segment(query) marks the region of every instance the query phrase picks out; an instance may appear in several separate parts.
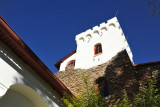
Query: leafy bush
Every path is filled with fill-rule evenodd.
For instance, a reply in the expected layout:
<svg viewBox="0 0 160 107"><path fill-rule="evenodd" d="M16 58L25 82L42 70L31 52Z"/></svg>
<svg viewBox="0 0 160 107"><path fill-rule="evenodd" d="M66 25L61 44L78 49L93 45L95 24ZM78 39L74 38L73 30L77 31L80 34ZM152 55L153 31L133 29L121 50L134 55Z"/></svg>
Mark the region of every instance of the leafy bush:
<svg viewBox="0 0 160 107"><path fill-rule="evenodd" d="M65 93L62 99L63 102L69 107L105 107L107 106L105 102L105 100L101 95L99 91L99 90L96 89L96 87L89 88L89 85L88 78L83 74L82 78L84 86L84 90L79 90L79 92L78 96L75 97L77 98L74 98L69 95Z"/></svg>
<svg viewBox="0 0 160 107"><path fill-rule="evenodd" d="M147 85L143 85L142 87L139 87L139 92L135 97L133 101L131 102L128 98L126 91L124 91L124 95L122 100L120 101L118 100L116 104L117 106L118 107L160 107L160 94L158 93L158 89L156 89L156 80L154 79L150 81Z"/></svg>
<svg viewBox="0 0 160 107"><path fill-rule="evenodd" d="M127 95L127 93L124 89L124 96L123 94L121 101L119 98L113 106L114 107L160 107L160 94L158 93L158 89L156 89L156 81L157 80L153 79L146 85L142 85L144 86L139 87L139 93L136 95L135 96L133 101L130 101ZM97 87L89 88L89 84L88 79L84 74L82 79L84 84L84 89L86 90L81 90L79 91L79 95L74 98L69 95L65 93L62 99L63 102L69 107L108 107L107 104L110 104L106 102L108 101L109 103L109 98L107 101L101 96L100 91L95 88Z"/></svg>

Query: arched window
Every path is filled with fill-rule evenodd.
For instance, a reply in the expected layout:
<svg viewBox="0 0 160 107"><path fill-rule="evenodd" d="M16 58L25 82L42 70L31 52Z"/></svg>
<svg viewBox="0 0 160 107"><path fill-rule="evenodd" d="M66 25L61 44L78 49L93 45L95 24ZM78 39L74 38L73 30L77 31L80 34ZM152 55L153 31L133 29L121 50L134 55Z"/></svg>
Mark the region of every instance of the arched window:
<svg viewBox="0 0 160 107"><path fill-rule="evenodd" d="M97 43L94 47L94 55L96 55L102 53L102 47L100 43L98 45Z"/></svg>
<svg viewBox="0 0 160 107"><path fill-rule="evenodd" d="M75 60L71 60L70 63L69 61L66 67L71 66L75 66Z"/></svg>

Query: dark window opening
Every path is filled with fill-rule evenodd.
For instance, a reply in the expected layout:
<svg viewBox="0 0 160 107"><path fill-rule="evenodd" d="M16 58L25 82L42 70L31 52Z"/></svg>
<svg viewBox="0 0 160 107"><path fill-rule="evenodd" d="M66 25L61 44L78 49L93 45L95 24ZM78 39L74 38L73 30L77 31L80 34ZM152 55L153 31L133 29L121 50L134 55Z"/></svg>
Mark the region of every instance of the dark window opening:
<svg viewBox="0 0 160 107"><path fill-rule="evenodd" d="M96 55L102 53L102 48L101 44L97 44L96 46L95 44L94 51L94 55Z"/></svg>
<svg viewBox="0 0 160 107"><path fill-rule="evenodd" d="M75 60L73 60L69 62L66 67L70 66L74 67L75 65Z"/></svg>
<svg viewBox="0 0 160 107"><path fill-rule="evenodd" d="M99 89L101 96L106 98L110 98L108 86L107 81L108 80L104 77L99 77L96 81L97 89Z"/></svg>

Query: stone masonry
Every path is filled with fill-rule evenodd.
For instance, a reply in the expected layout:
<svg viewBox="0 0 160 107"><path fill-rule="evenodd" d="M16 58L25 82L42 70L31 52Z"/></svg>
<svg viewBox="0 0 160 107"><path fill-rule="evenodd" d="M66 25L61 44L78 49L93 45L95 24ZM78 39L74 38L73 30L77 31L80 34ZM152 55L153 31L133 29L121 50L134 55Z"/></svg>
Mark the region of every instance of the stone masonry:
<svg viewBox="0 0 160 107"><path fill-rule="evenodd" d="M112 97L114 100L122 98L123 92L124 88L125 89L130 99L132 99L134 94L135 94L138 92L139 86L149 81L151 78L156 77L158 78L160 74L160 62L149 63L143 64L133 65L129 58L128 54L127 54L126 50L124 50L120 52L109 61L105 63L94 67L90 69L83 70L77 69L73 70L75 69L72 67L67 67L65 71L62 71L55 74L67 87L76 97L77 93L77 90L82 89L83 89L82 76L82 71L88 78L90 83L90 87L91 87L95 86L96 80L101 77L105 78L107 80L105 81L108 86L109 93Z"/></svg>
<svg viewBox="0 0 160 107"><path fill-rule="evenodd" d="M104 63L106 64L99 65L93 68L85 70L77 69L75 71L73 67L67 67L65 71L62 71L55 74L60 80L61 81L65 84L63 85L66 85L69 90L75 95L77 95L77 90L82 89L83 89L82 74L83 73L87 76L90 83L90 87L93 87L91 86L95 85L95 80L100 77L102 77L105 73L106 65L107 67L108 63Z"/></svg>

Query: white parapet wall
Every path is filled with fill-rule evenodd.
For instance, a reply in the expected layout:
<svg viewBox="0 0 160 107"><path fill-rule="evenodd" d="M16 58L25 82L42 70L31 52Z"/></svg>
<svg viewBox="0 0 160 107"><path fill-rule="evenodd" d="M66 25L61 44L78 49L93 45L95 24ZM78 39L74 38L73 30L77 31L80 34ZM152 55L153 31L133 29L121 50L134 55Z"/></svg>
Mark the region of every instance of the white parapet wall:
<svg viewBox="0 0 160 107"><path fill-rule="evenodd" d="M77 48L76 53L72 56L71 56L63 62L62 62L60 67L60 71L65 70L65 66L64 65L72 59L74 55L75 61L75 69L79 69L77 68L84 69L88 69L95 66L102 64L106 62L116 55L116 54L122 50L126 49L131 61L133 62L132 57L133 59L133 56L129 46L122 30L118 21L116 17L113 18L107 21L107 23L103 23L98 26L93 27L93 29L90 29L77 35L75 39L77 44ZM102 48L102 53L97 55L94 55L94 46L97 44L101 44Z"/></svg>

